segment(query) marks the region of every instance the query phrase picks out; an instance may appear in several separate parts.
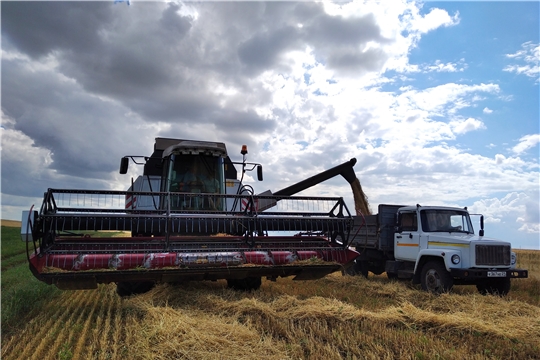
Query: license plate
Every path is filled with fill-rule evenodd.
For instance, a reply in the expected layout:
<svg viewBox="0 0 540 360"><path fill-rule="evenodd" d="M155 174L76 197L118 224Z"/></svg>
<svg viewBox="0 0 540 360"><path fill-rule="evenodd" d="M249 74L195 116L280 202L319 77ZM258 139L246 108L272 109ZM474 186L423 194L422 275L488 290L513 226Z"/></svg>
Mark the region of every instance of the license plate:
<svg viewBox="0 0 540 360"><path fill-rule="evenodd" d="M506 272L504 271L488 271L487 276L490 277L506 277Z"/></svg>

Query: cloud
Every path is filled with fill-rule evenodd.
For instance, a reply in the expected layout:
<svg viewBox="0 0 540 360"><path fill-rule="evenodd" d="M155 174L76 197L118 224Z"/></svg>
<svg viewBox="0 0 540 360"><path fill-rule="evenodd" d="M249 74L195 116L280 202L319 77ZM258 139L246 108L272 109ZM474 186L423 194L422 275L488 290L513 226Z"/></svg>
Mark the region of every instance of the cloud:
<svg viewBox="0 0 540 360"><path fill-rule="evenodd" d="M531 148L535 147L540 141L540 134L529 134L531 135L526 135L522 137L519 139L519 143L512 148L512 151L516 154L520 154L526 151Z"/></svg>
<svg viewBox="0 0 540 360"><path fill-rule="evenodd" d="M459 63L453 63L449 62L444 64L439 60L436 61L434 65L423 65L422 67L424 72L463 72L467 68L467 64L465 64L463 59L461 59Z"/></svg>
<svg viewBox="0 0 540 360"><path fill-rule="evenodd" d="M516 221L523 224L518 230L522 232L533 234L540 234L540 205L537 199L531 199L525 202L525 211L522 217L517 217Z"/></svg>
<svg viewBox="0 0 540 360"><path fill-rule="evenodd" d="M465 120L454 120L450 122L450 126L452 127L454 133L459 134L464 134L464 133L480 129L484 129L486 128L483 122L476 119L470 118L469 118Z"/></svg>
<svg viewBox="0 0 540 360"><path fill-rule="evenodd" d="M461 109L468 107L481 99L473 96L482 92L496 94L501 90L497 84L487 84L469 85L450 83L445 84L419 91L414 89L406 89L399 97L399 102L403 104L412 105L422 111L429 111L432 115L445 116L454 114Z"/></svg>
<svg viewBox="0 0 540 360"><path fill-rule="evenodd" d="M454 16L450 16L446 11L438 8L432 8L429 13L419 19L413 24L413 28L418 30L422 33L426 33L430 31L438 28L441 26L447 27L452 26L459 24L459 11Z"/></svg>
<svg viewBox="0 0 540 360"><path fill-rule="evenodd" d="M35 3L24 2L20 3L2 3L2 36L14 46L35 59L45 56L56 50L69 49L73 51L79 51L86 52L88 48L94 48L100 41L100 32L103 23L112 21L113 14L109 11L110 5L103 2L75 2L67 6L59 2L39 2ZM86 31L73 31L74 28L84 28ZM32 24L31 28L26 24Z"/></svg>
<svg viewBox="0 0 540 360"><path fill-rule="evenodd" d="M500 199L496 197L477 201L468 209L473 213L482 213L486 218L486 223L503 223L510 227L512 223L520 223L519 231L526 233L531 233L540 234L540 205L538 197L538 192L527 193L517 192L510 192Z"/></svg>
<svg viewBox="0 0 540 360"><path fill-rule="evenodd" d="M522 44L522 49L512 54L506 54L507 58L515 60L519 60L522 64L511 64L506 66L503 71L515 73L519 75L524 75L528 77L535 78L536 83L540 82L539 81L540 68L539 64L540 60L540 45L530 41Z"/></svg>
<svg viewBox="0 0 540 360"><path fill-rule="evenodd" d="M24 60L3 60L2 65L5 72L2 78L3 89L9 88L9 92L3 92L2 105L5 117L9 118L12 130L16 132L19 139L28 138L18 146L26 147L32 145L48 153L50 161L40 164L40 168L50 168L61 174L77 175L82 178L100 178L117 169L118 158L125 152L137 147L128 145L122 149L117 146L117 141L126 135L135 133L143 123L126 108L119 105L116 101L86 93L77 83L56 72L54 68L36 67L33 61L28 58ZM140 136L130 143L141 146L146 136ZM124 124L130 124L124 129Z"/></svg>
<svg viewBox="0 0 540 360"><path fill-rule="evenodd" d="M506 159L506 157L504 155L500 154L496 154L495 157L495 162L498 166L499 165L503 164Z"/></svg>

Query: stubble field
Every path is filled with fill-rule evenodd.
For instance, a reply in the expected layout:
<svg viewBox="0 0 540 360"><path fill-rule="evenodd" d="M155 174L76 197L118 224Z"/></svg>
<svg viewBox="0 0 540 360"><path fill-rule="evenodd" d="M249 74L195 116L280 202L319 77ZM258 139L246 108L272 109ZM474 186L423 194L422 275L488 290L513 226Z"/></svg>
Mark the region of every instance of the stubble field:
<svg viewBox="0 0 540 360"><path fill-rule="evenodd" d="M148 293L122 299L117 296L114 284L100 285L97 290L63 291L36 281L28 270L24 245L19 239L19 228L9 228L2 222L2 359L351 359L540 359L540 251L518 250L518 266L530 269L530 279L513 280L510 294L505 298L479 295L474 287L456 286L451 294L432 296L405 282L391 281L384 276L352 277L336 273L319 280L298 282L286 278L273 282L264 280L260 290L252 292L238 292L228 289L225 281L159 285Z"/></svg>

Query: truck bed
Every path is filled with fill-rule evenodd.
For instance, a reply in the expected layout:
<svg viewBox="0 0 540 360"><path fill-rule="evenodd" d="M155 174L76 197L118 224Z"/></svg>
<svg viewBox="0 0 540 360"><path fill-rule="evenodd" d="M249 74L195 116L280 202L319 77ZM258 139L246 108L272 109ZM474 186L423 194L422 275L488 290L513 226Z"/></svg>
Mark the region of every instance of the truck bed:
<svg viewBox="0 0 540 360"><path fill-rule="evenodd" d="M358 250L365 249L372 249L386 251L393 251L393 241L394 229L396 220L395 217L398 209L405 205L396 205L380 204L378 208L378 214L365 216L354 216L354 221L351 233L351 245Z"/></svg>

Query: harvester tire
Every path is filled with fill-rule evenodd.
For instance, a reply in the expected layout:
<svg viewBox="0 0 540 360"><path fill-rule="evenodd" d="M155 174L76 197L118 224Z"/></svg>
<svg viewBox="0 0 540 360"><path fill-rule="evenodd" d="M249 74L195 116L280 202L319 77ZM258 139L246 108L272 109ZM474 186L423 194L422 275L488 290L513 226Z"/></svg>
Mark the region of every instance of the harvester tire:
<svg viewBox="0 0 540 360"><path fill-rule="evenodd" d="M259 289L262 283L261 277L245 277L247 278L239 279L227 279L227 283L228 287L234 289L234 290L245 291L250 291Z"/></svg>
<svg viewBox="0 0 540 360"><path fill-rule="evenodd" d="M356 261L353 261L349 266L342 270L342 275L345 276L349 275L350 276L354 276L358 274L357 271L357 265Z"/></svg>
<svg viewBox="0 0 540 360"><path fill-rule="evenodd" d="M368 277L368 262L366 261L354 260L353 264L347 268L347 269L342 272L342 275L350 275L352 276L361 275L366 278Z"/></svg>
<svg viewBox="0 0 540 360"><path fill-rule="evenodd" d="M132 295L145 293L149 291L154 287L155 283L153 282L118 282L116 291L119 296L124 297L130 296Z"/></svg>
<svg viewBox="0 0 540 360"><path fill-rule="evenodd" d="M369 270L369 262L367 261L362 261L358 260L356 261L357 263L356 267L357 269L357 273L367 279L368 278Z"/></svg>

